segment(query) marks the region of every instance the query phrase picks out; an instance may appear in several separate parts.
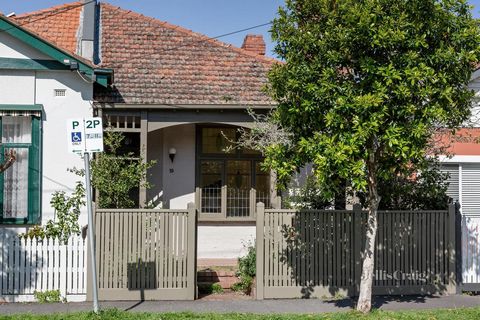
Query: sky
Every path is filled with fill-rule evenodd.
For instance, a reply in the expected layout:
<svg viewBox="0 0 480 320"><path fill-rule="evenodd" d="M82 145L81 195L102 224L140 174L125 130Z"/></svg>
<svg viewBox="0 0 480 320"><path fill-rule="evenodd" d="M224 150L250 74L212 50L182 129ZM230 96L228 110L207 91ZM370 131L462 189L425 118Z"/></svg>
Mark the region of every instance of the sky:
<svg viewBox="0 0 480 320"><path fill-rule="evenodd" d="M272 20L278 11L278 7L284 5L284 0L107 0L105 2L174 24L181 26L206 35L212 37L266 23ZM76 0L0 0L0 11L5 14L13 12L20 14L46 8L65 3L73 2ZM273 57L272 51L273 47L269 33L270 26L265 26L226 37L218 38L222 41L240 47L246 34L250 33L263 35L267 45L266 54Z"/></svg>
<svg viewBox="0 0 480 320"><path fill-rule="evenodd" d="M211 37L217 36L269 22L275 17L279 6L284 6L284 0L107 0L111 4L184 27ZM13 12L20 14L74 1L58 0L0 0L0 11L6 14ZM267 45L266 54L274 58L273 49L274 45L271 41L269 31L270 25L258 28L218 39L240 47L246 34L250 33L263 35ZM470 0L470 4L474 6L473 14L476 18L480 18L480 0Z"/></svg>

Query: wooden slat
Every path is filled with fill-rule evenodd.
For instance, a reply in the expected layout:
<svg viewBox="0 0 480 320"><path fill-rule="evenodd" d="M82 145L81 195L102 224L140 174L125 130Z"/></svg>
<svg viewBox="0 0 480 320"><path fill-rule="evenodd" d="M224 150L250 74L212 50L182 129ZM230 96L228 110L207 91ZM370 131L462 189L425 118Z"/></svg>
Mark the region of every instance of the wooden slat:
<svg viewBox="0 0 480 320"><path fill-rule="evenodd" d="M118 288L118 283L119 265L118 261L119 257L119 227L120 223L119 219L119 215L114 213L112 216L111 233L112 231L111 237L112 241L111 250L112 258L109 265L111 272L111 283L110 288Z"/></svg>
<svg viewBox="0 0 480 320"><path fill-rule="evenodd" d="M25 282L25 272L26 272L25 268L26 252L21 248L26 246L25 245L25 240L23 239L19 239L18 242L19 243L18 250L18 262L19 264L16 269L18 273L18 288L17 292L20 294L24 294Z"/></svg>
<svg viewBox="0 0 480 320"><path fill-rule="evenodd" d="M354 290L359 281L358 257L359 251L364 241L365 215L357 217L352 211L333 211L323 210L298 211L273 209L265 211L263 232L264 242L264 290L266 298L287 297L287 292L291 292L291 297L298 297L299 288L316 288L333 292L342 288L350 288ZM448 232L443 217L446 211L380 211L378 215L378 232L376 240L375 266L377 277L374 284L374 292L399 294L441 291L445 287L444 266L448 253L443 247ZM300 247L285 252L282 235L278 235L278 226L287 225L283 211L295 216L294 229L299 235ZM417 277L423 274L429 275L427 283ZM273 288L285 289L282 294L274 294ZM283 257L292 255L292 259L277 259ZM362 232L357 228L360 220ZM434 285L437 289L433 290Z"/></svg>
<svg viewBox="0 0 480 320"><path fill-rule="evenodd" d="M168 268L167 279L167 288L173 288L174 286L174 258L173 251L174 239L173 220L173 216L169 214L168 217L168 228L167 226L168 234L168 243L166 247L167 247L168 251L167 264Z"/></svg>
<svg viewBox="0 0 480 320"><path fill-rule="evenodd" d="M160 285L159 286L160 288L164 288L166 287L165 278L165 241L166 234L165 227L166 229L165 215L161 215L160 218L160 248L159 252L157 256L159 260L159 277L160 277L159 281Z"/></svg>
<svg viewBox="0 0 480 320"><path fill-rule="evenodd" d="M184 225L184 217L182 213L178 213L178 243L177 248L178 264L178 268L177 281L178 287L182 288L185 287L184 282L185 278L184 277L184 258L183 249L182 251L184 236L183 238L184 229L183 231Z"/></svg>

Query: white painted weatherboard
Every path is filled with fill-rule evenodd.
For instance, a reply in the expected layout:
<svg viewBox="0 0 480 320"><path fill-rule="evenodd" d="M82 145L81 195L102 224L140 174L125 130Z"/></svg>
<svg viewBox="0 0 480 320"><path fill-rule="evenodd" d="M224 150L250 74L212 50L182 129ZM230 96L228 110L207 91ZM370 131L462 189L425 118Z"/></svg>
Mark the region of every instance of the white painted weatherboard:
<svg viewBox="0 0 480 320"><path fill-rule="evenodd" d="M453 202L459 200L459 168L458 164L443 164L441 167L441 171L449 174L449 185L447 191L447 195L453 199Z"/></svg>
<svg viewBox="0 0 480 320"><path fill-rule="evenodd" d="M442 164L441 170L450 173L449 183L450 183L447 194L455 200L458 199L461 204L462 222L461 236L462 238L462 280L464 284L480 283L480 163L469 163L451 164Z"/></svg>
<svg viewBox="0 0 480 320"><path fill-rule="evenodd" d="M467 215L480 215L480 164L462 164L462 180L463 184L462 189L462 214Z"/></svg>

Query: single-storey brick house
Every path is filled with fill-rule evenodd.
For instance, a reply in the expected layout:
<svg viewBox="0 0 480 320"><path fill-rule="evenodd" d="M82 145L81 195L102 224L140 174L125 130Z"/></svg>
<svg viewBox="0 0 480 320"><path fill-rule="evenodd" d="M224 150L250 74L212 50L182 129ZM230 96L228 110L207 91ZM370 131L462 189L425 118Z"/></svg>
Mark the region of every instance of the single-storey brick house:
<svg viewBox="0 0 480 320"><path fill-rule="evenodd" d="M237 127L250 127L253 119L248 115L247 108L264 113L274 107L274 103L263 90L267 80L266 73L275 60L265 56L265 44L261 36L248 35L240 49L180 27L107 4L88 1L67 4L35 12L9 17L13 21L73 54L80 54L99 70L113 70L112 83L107 87L97 83L93 84L92 111L94 115L102 116L111 128L125 133L128 150L146 159L158 161L148 174L153 186L150 190L139 189L138 204L157 208L184 209L189 202L195 202L200 210L199 223L199 258L234 258L239 255L244 242L253 239L255 233L254 220L254 203L261 200L269 206L278 202L270 174L260 169L261 155L251 150L224 151L226 146L237 137ZM43 196L43 203L48 205L50 193L58 188L53 187ZM66 161L58 170L63 175L72 162ZM61 140L55 146L60 157L64 154ZM54 140L44 139L44 145L52 145ZM43 222L51 216L43 215Z"/></svg>

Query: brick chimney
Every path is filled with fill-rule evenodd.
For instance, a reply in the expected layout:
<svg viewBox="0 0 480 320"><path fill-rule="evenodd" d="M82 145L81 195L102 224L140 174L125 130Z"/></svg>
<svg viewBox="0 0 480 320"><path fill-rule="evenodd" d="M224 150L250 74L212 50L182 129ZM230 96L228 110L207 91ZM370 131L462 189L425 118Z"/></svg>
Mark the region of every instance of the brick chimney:
<svg viewBox="0 0 480 320"><path fill-rule="evenodd" d="M245 38L241 48L248 51L255 53L259 55L265 55L265 48L266 50L265 42L262 35L260 35L248 34Z"/></svg>

